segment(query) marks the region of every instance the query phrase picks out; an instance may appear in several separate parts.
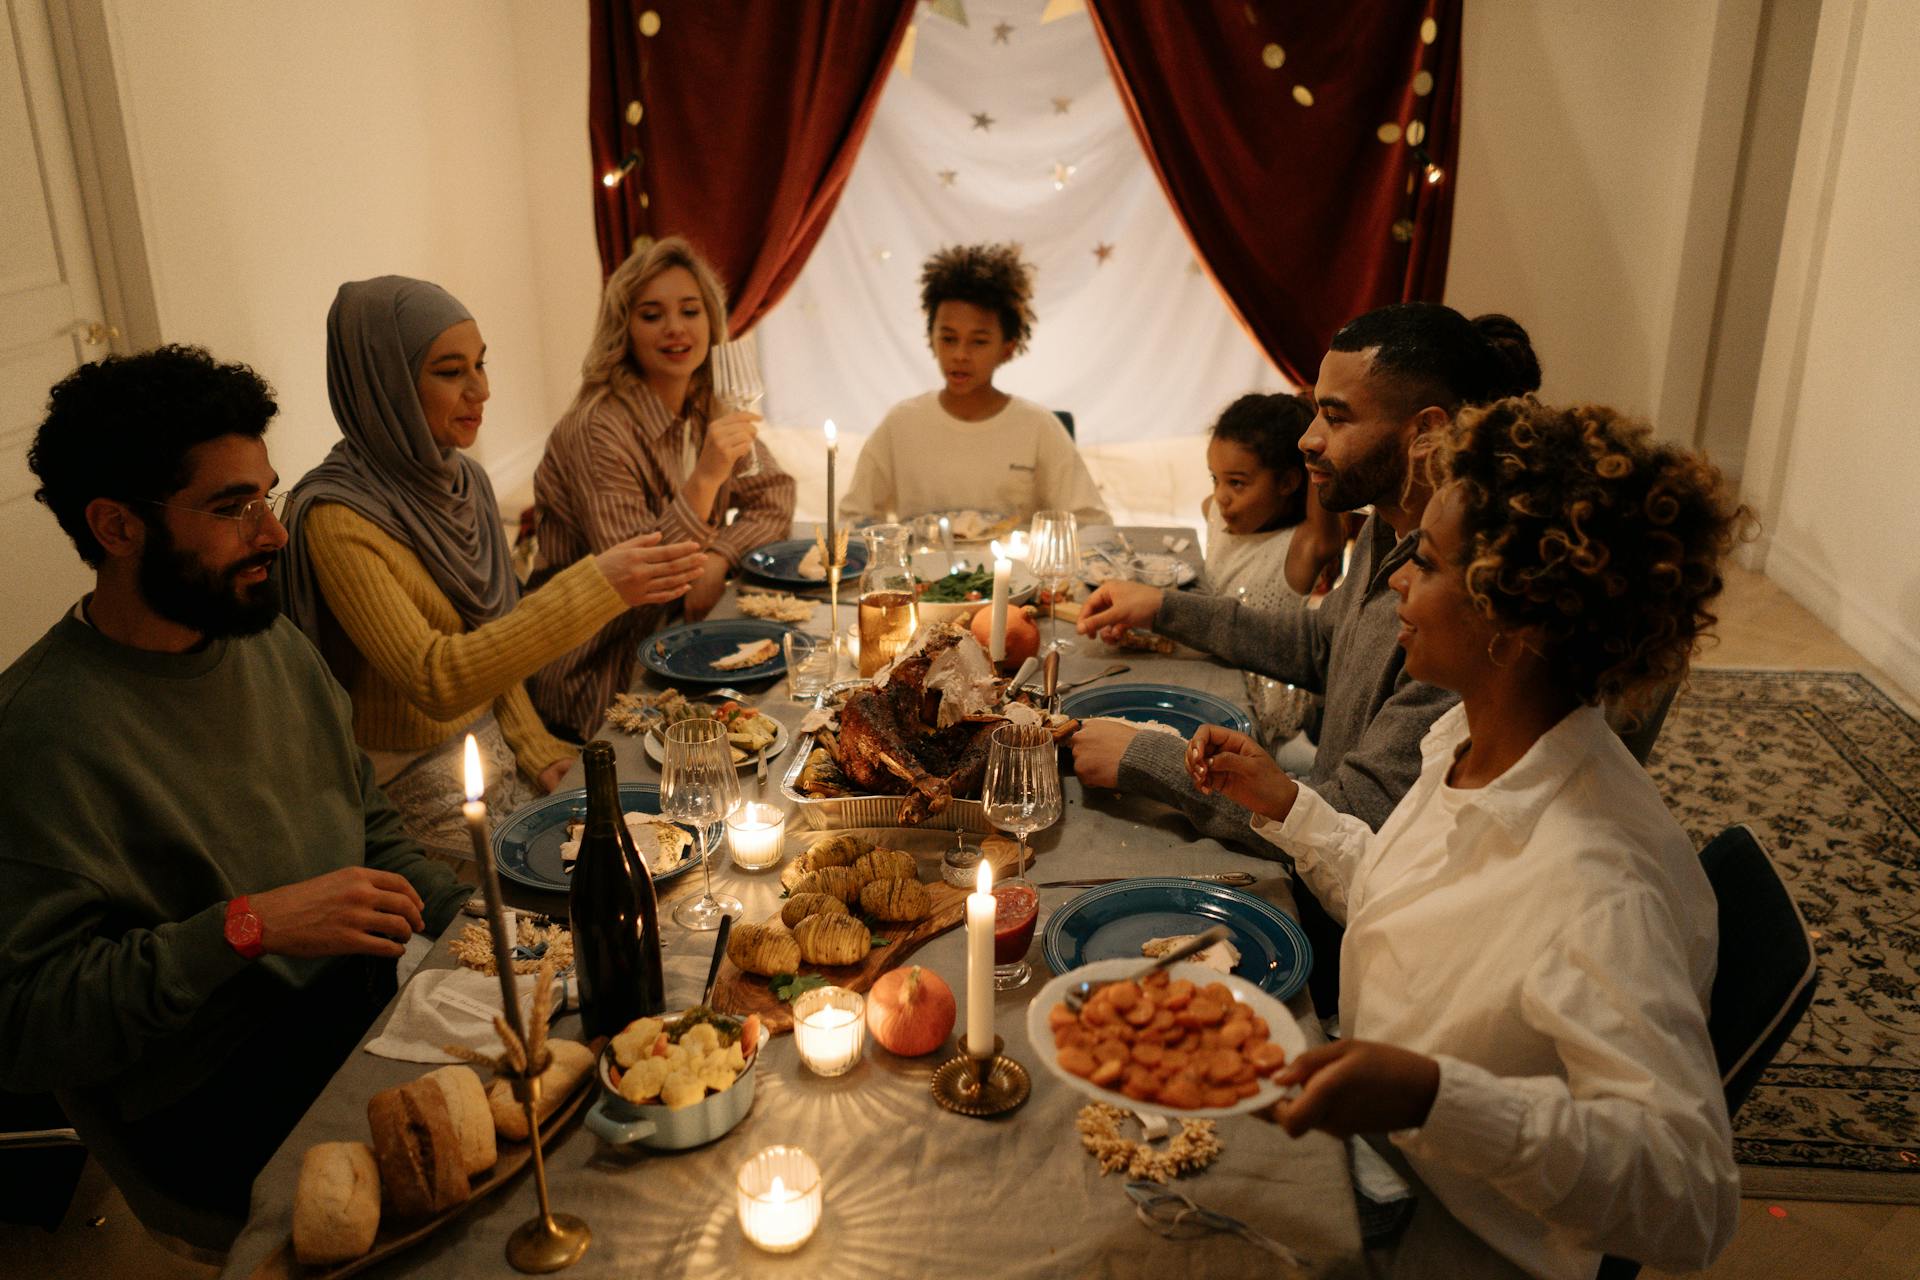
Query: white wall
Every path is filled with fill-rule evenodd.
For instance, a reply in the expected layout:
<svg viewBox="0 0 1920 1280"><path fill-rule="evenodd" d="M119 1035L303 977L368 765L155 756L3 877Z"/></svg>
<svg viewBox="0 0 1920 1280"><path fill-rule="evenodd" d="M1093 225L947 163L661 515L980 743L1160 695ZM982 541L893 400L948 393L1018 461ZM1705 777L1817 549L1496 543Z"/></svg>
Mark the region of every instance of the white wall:
<svg viewBox="0 0 1920 1280"><path fill-rule="evenodd" d="M1446 301L1467 312L1504 311L1519 319L1533 336L1545 375L1544 399L1602 401L1655 420L1662 433L1691 440L1746 95L1759 0L1554 0L1478 0L1465 6L1462 133ZM1675 346L1699 346L1670 373Z"/></svg>
<svg viewBox="0 0 1920 1280"><path fill-rule="evenodd" d="M488 344L494 394L476 453L506 488L531 468L558 408L555 369L579 357L551 355L544 334L557 298L539 287L557 259L536 240L554 216L554 200L529 198L533 171L547 184L564 159L543 149L532 163L523 131L547 128L553 104L522 110L568 38L577 34L580 75L585 62L585 7L486 0L334 0L326 5L200 3L195 0L106 0L111 42L163 336L253 364L278 390L282 413L268 440L277 468L289 482L319 460L337 437L325 393L325 313L340 282L388 272L423 277L447 287L475 313ZM582 138L571 180L577 188L586 153ZM584 90L566 108L582 119Z"/></svg>
<svg viewBox="0 0 1920 1280"><path fill-rule="evenodd" d="M1901 0L1827 0L1821 14L1756 402L1744 491L1766 530L1751 559L1865 656L1911 691L1920 691L1920 509L1920 436L1913 407L1920 402L1920 368L1909 351L1920 324L1920 249L1912 234L1913 210L1920 205L1920 169L1910 157L1912 124L1920 115L1920 29Z"/></svg>

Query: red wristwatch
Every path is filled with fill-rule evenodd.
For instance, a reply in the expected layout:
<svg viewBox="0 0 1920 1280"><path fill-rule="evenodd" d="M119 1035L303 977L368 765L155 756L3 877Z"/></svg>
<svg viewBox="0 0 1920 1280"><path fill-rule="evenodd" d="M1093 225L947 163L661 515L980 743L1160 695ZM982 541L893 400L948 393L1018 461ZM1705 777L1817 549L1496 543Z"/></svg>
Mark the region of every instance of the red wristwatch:
<svg viewBox="0 0 1920 1280"><path fill-rule="evenodd" d="M241 957L249 960L259 957L264 951L262 921L252 910L247 896L243 895L228 902L223 931L226 941Z"/></svg>

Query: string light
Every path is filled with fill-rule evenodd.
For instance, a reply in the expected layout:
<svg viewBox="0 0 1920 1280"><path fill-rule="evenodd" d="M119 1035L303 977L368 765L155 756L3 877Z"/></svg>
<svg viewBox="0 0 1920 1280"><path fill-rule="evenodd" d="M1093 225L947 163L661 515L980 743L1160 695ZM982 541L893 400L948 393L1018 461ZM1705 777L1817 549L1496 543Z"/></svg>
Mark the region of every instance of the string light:
<svg viewBox="0 0 1920 1280"><path fill-rule="evenodd" d="M627 175L638 166L640 159L638 151L628 153L617 168L607 171L601 179L604 186L610 189L619 185Z"/></svg>

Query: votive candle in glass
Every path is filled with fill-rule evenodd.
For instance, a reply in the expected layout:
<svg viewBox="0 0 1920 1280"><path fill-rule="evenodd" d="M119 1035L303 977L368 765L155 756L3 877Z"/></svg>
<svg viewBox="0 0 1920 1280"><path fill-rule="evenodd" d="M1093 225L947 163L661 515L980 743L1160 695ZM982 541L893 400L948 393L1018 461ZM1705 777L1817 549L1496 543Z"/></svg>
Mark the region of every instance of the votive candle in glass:
<svg viewBox="0 0 1920 1280"><path fill-rule="evenodd" d="M737 1177L737 1215L743 1233L755 1246L772 1253L792 1252L806 1243L818 1226L823 1206L822 1180L816 1162L798 1147L774 1146L762 1150L741 1165Z"/></svg>
<svg viewBox="0 0 1920 1280"><path fill-rule="evenodd" d="M726 820L734 864L742 869L752 871L763 870L777 865L783 856L786 814L779 806L762 802L750 802L739 807Z"/></svg>
<svg viewBox="0 0 1920 1280"><path fill-rule="evenodd" d="M834 986L807 991L793 1001L795 1043L802 1062L817 1075L828 1077L844 1074L859 1062L863 1051L865 1032L865 998L861 993Z"/></svg>

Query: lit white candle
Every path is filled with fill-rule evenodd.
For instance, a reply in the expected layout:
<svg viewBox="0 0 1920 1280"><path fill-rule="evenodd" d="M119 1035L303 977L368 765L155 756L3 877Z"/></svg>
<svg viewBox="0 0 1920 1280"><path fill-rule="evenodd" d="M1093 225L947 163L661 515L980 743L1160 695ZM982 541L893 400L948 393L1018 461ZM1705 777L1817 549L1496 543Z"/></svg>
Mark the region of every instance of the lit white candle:
<svg viewBox="0 0 1920 1280"><path fill-rule="evenodd" d="M1008 600L1010 585L1011 562L998 540L991 543L993 558L993 575L991 597L991 624L989 654L991 661L996 665L1005 661Z"/></svg>
<svg viewBox="0 0 1920 1280"><path fill-rule="evenodd" d="M837 457L837 429L832 419L826 419L824 430L827 446L826 495L827 503L826 528L826 557L829 563L836 559L837 533L837 522L835 472Z"/></svg>
<svg viewBox="0 0 1920 1280"><path fill-rule="evenodd" d="M791 1252L805 1243L817 1228L823 1205L822 1185L817 1164L798 1147L768 1147L742 1165L737 1177L737 1213L741 1229L749 1241L765 1251L776 1253Z"/></svg>
<svg viewBox="0 0 1920 1280"><path fill-rule="evenodd" d="M970 1055L983 1058L992 1055L994 1010L993 957L996 900L991 891L991 871L989 863L983 858L979 866L976 892L968 895L966 902L967 956L967 1049Z"/></svg>
<svg viewBox="0 0 1920 1280"><path fill-rule="evenodd" d="M727 818L727 825L733 859L736 865L746 870L763 870L778 863L783 855L785 814L778 806L761 802L752 802L743 805Z"/></svg>
<svg viewBox="0 0 1920 1280"><path fill-rule="evenodd" d="M492 854L487 808L484 802L484 776L474 735L467 734L464 746L464 777L467 800L463 808L487 909L493 951L502 994L503 1014L514 1033L525 1043L525 1033L511 959L511 950L517 938L517 929L509 923Z"/></svg>
<svg viewBox="0 0 1920 1280"><path fill-rule="evenodd" d="M828 1077L844 1074L860 1061L865 1039L865 998L860 993L837 987L826 987L805 993L794 1002L794 1032L796 1048L803 1063L816 1074Z"/></svg>

